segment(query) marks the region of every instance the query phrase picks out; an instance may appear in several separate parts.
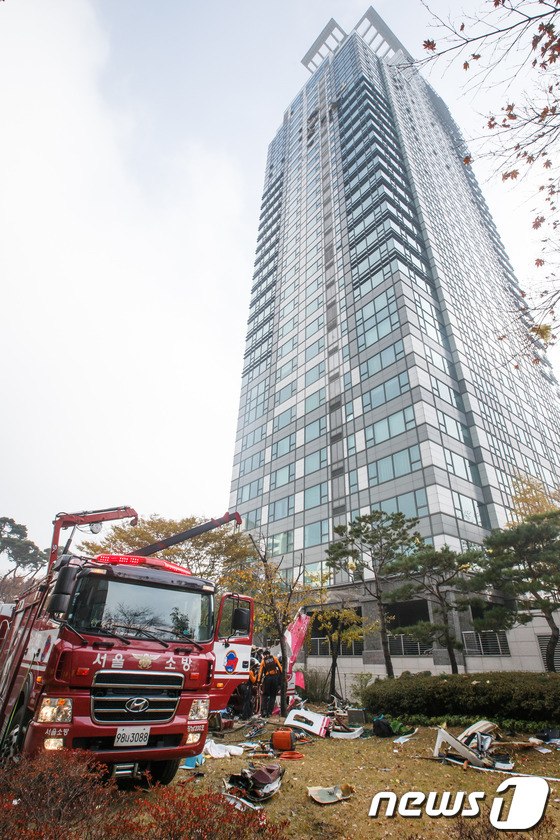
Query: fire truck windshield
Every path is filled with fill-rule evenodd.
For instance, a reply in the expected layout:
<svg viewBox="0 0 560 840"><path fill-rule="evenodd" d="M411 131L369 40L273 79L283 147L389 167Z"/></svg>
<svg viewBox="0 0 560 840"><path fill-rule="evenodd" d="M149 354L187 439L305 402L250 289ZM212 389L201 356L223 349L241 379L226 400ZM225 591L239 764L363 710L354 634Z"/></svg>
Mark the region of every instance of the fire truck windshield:
<svg viewBox="0 0 560 840"><path fill-rule="evenodd" d="M102 634L105 629L109 633L132 637L152 635L163 640L191 639L197 642L207 642L212 638L213 626L213 597L211 593L161 586L146 586L136 582L120 581L93 574L82 577L78 581L67 618L70 625L80 632Z"/></svg>

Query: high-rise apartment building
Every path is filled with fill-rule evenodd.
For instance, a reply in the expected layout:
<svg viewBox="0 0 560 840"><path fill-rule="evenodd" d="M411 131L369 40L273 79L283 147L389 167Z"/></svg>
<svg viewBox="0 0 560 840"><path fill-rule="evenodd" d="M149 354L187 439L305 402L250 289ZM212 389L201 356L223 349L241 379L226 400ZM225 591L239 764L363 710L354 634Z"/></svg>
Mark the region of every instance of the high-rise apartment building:
<svg viewBox="0 0 560 840"><path fill-rule="evenodd" d="M303 562L308 572L320 572L334 526L375 508L419 517L421 533L438 547L446 543L456 550L481 543L488 530L507 523L513 476L523 473L538 477L549 487L557 486L560 463L560 417L556 381L542 348L510 359L500 333L529 342L531 324L517 282L472 171L463 161L468 150L446 106L411 63L408 52L371 8L349 35L332 19L303 60L313 75L284 113L282 124L269 147L251 297L232 488L232 503L242 514L246 528L265 536L270 554L281 557L286 576ZM473 632L466 616L457 628L473 661L489 653L498 658L484 667L541 667L536 626L530 645L516 652L515 635L493 634L485 639ZM384 672L376 646L363 652L357 670L365 664ZM408 653L426 668L424 650L409 642ZM392 652L411 668L404 638ZM338 574L336 585L350 583ZM430 661L446 663L433 652Z"/></svg>

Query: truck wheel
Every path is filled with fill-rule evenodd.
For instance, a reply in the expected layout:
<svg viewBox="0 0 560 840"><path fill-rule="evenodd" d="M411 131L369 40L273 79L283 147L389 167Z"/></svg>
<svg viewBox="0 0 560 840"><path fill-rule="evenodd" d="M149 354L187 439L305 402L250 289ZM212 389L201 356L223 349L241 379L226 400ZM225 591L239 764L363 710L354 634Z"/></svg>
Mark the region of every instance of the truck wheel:
<svg viewBox="0 0 560 840"><path fill-rule="evenodd" d="M174 778L178 770L180 764L180 760L169 760L167 761L163 761L151 762L150 768L150 772L153 783L159 783L163 785L168 785Z"/></svg>
<svg viewBox="0 0 560 840"><path fill-rule="evenodd" d="M11 760L17 759L21 752L27 731L27 726L25 725L26 717L26 709L22 706L15 714L12 719L2 745L1 754L2 763Z"/></svg>

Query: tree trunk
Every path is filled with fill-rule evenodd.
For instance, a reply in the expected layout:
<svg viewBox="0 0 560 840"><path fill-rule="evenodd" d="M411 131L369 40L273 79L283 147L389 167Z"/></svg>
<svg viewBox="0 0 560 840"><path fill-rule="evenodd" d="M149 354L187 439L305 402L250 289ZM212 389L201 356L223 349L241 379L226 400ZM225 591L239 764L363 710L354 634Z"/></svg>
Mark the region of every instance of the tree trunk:
<svg viewBox="0 0 560 840"><path fill-rule="evenodd" d="M448 633L446 631L446 646L449 658L450 659L451 671L452 674L459 674L458 665L455 653L455 649L451 639Z"/></svg>
<svg viewBox="0 0 560 840"><path fill-rule="evenodd" d="M280 643L282 658L282 669L280 685L280 697L281 701L280 706L280 713L282 717L286 717L287 713L287 679L289 660L287 652L287 646L284 632L280 632Z"/></svg>
<svg viewBox="0 0 560 840"><path fill-rule="evenodd" d="M449 613L445 601L441 602L441 609L442 617L445 628L444 635L445 643L449 658L452 674L459 674L458 667L452 636L449 630Z"/></svg>
<svg viewBox="0 0 560 840"><path fill-rule="evenodd" d="M545 659L546 663L546 667L548 671L555 672L556 670L554 660L554 656L560 633L560 631L552 616L552 613L544 612L544 616L551 631L551 636L547 644Z"/></svg>
<svg viewBox="0 0 560 840"><path fill-rule="evenodd" d="M386 619L383 607L381 590L378 582L376 578L376 587L375 598L377 603L378 609L380 626L379 629L383 654L388 678L394 678L394 672L389 647Z"/></svg>
<svg viewBox="0 0 560 840"><path fill-rule="evenodd" d="M337 665L338 655L339 657L340 642L331 642L331 663L330 686L330 697L334 698L336 695L336 683Z"/></svg>

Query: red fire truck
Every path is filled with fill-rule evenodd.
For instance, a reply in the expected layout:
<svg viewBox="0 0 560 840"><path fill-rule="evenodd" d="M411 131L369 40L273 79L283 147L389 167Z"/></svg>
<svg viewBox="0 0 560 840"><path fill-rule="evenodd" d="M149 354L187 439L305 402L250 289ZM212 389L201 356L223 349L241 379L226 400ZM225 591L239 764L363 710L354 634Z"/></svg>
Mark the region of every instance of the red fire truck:
<svg viewBox="0 0 560 840"><path fill-rule="evenodd" d="M63 748L90 750L118 776L138 777L147 769L155 781L170 783L182 758L201 753L206 738L209 711L225 708L234 689L249 676L253 607L251 599L232 593L223 595L216 611L214 603L215 584L191 575L187 569L151 554L233 520L241 521L237 513L209 522L146 547L131 555L104 555L85 557L70 553L70 543L76 527L87 525L97 534L103 522L129 518L135 523L138 514L130 507L57 515L46 579L31 586L14 607L0 650L0 752L3 756ZM62 553L58 550L61 529L74 529Z"/></svg>

